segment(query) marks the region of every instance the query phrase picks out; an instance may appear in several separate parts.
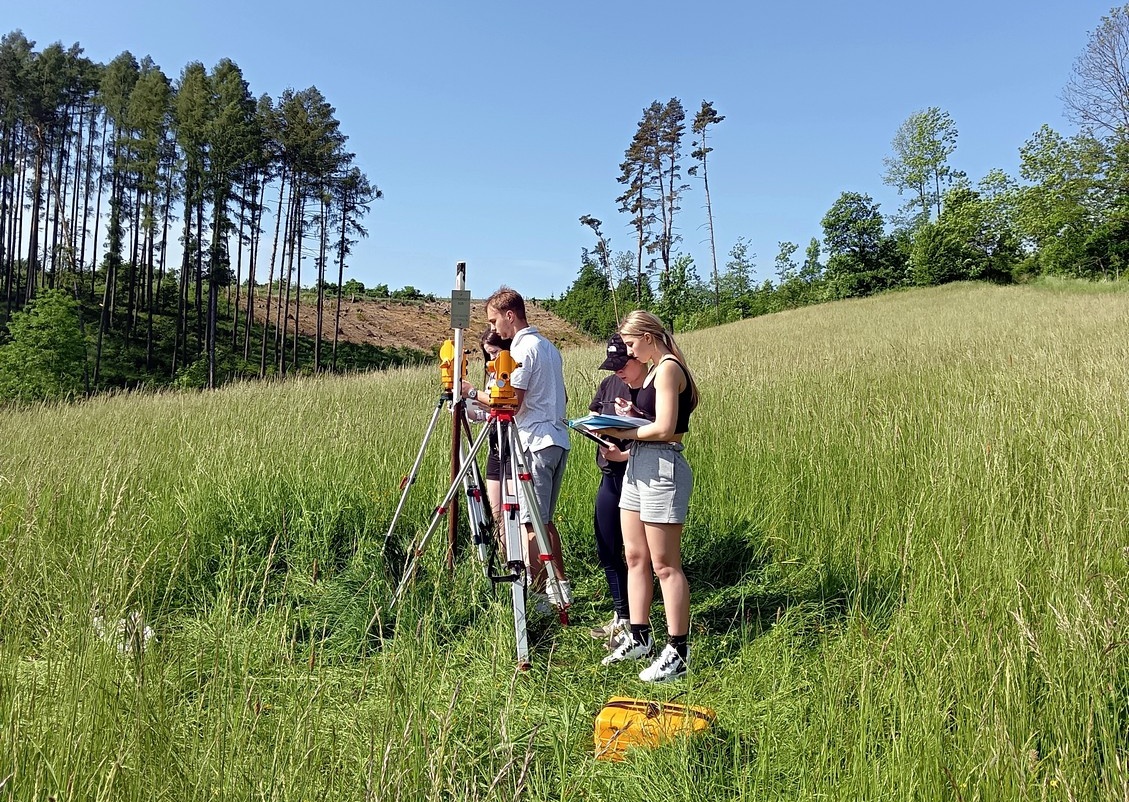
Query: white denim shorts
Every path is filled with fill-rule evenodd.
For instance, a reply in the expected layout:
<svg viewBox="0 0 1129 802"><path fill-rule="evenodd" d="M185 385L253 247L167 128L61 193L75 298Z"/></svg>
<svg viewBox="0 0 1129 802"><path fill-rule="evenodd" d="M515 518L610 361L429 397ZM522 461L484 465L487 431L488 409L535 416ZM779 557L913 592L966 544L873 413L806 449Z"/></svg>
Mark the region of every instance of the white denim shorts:
<svg viewBox="0 0 1129 802"><path fill-rule="evenodd" d="M632 441L619 505L620 509L639 512L641 520L646 523L672 524L685 523L693 484L692 470L682 454L683 445L679 443Z"/></svg>

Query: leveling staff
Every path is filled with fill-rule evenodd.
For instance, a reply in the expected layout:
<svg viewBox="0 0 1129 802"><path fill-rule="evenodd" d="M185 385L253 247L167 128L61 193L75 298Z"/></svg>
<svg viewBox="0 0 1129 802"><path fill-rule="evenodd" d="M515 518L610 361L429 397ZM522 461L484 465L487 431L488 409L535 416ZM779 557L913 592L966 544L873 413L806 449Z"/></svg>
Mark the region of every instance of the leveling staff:
<svg viewBox="0 0 1129 802"><path fill-rule="evenodd" d="M558 349L527 321L524 299L517 291L503 285L486 300L487 317L492 329L502 337L511 339L510 356L522 366L512 371L511 382L517 397L515 420L521 444L526 453L536 500L520 497L521 519L526 528L528 544L527 564L532 588L542 588L545 581L545 570L538 557L536 541L527 505L537 502L545 523L563 599L548 599L556 606L571 603L571 595L562 560L560 536L552 521L559 496L570 443L565 424L567 399L564 382L562 358Z"/></svg>

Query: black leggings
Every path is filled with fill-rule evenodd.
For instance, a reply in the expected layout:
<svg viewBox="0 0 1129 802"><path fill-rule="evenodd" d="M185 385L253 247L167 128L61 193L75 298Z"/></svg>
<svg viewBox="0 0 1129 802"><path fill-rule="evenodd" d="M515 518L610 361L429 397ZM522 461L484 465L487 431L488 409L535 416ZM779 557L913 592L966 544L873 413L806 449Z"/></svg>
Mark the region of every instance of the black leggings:
<svg viewBox="0 0 1129 802"><path fill-rule="evenodd" d="M623 473L604 473L595 500L594 527L598 559L605 572L609 590L617 615L625 620L629 618L627 587L627 568L623 554L624 546L619 505L623 479Z"/></svg>

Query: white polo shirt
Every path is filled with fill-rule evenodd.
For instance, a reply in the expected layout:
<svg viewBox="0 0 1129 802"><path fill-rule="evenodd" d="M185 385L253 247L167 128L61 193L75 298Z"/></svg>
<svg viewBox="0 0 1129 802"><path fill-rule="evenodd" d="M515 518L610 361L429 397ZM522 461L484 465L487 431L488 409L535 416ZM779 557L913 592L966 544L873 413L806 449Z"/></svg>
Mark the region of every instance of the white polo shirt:
<svg viewBox="0 0 1129 802"><path fill-rule="evenodd" d="M559 350L533 326L527 326L516 333L511 342L510 355L522 366L512 371L511 382L514 387L525 391L521 407L515 418L522 446L532 453L553 445L569 449L570 443L565 423L567 398L564 381L562 359Z"/></svg>

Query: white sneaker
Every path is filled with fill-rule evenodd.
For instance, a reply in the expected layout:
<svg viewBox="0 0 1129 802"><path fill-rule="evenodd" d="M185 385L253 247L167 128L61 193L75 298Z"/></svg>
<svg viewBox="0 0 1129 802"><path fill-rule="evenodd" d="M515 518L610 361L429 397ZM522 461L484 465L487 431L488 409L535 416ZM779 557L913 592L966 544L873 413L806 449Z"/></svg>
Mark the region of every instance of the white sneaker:
<svg viewBox="0 0 1129 802"><path fill-rule="evenodd" d="M626 637L621 640L615 649L601 660L601 664L605 666L624 661L645 659L651 656L653 652L653 640L649 639L645 642L636 641L629 631Z"/></svg>
<svg viewBox="0 0 1129 802"><path fill-rule="evenodd" d="M661 683L685 678L688 672L687 661L683 660L674 647L668 643L656 660L639 674L639 679L644 682Z"/></svg>

